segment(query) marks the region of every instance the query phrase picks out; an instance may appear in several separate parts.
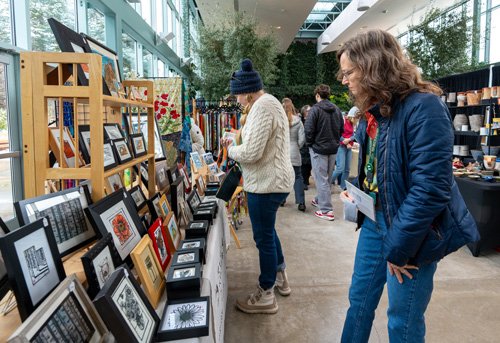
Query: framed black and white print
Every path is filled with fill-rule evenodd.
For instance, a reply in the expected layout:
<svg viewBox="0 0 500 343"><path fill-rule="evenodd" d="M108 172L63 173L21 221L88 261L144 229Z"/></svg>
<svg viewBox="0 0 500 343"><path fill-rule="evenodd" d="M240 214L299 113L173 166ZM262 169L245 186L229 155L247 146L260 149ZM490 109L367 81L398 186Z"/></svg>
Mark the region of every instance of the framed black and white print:
<svg viewBox="0 0 500 343"><path fill-rule="evenodd" d="M146 144L143 133L139 133L137 134L131 134L130 133L129 138L131 142L132 150L135 157L139 157L147 154L147 149Z"/></svg>
<svg viewBox="0 0 500 343"><path fill-rule="evenodd" d="M17 218L18 218L20 225L31 223L40 218L48 217L51 225L59 253L61 257L65 256L82 247L88 244L97 238L97 234L85 214L85 210L91 203L91 199L90 194L86 185L80 185L80 186L68 189L62 191L24 200L14 203Z"/></svg>
<svg viewBox="0 0 500 343"><path fill-rule="evenodd" d="M82 156L86 164L87 164L91 163L91 159L90 154L91 150L90 148L91 144L90 125L78 125L79 139L79 148L82 154Z"/></svg>
<svg viewBox="0 0 500 343"><path fill-rule="evenodd" d="M82 263L88 284L88 293L91 298L94 298L95 296L104 285L107 280L118 266L121 264L121 259L115 247L111 233L108 233L100 240L86 253L81 257Z"/></svg>
<svg viewBox="0 0 500 343"><path fill-rule="evenodd" d="M104 161L103 159L104 165L104 170L108 170L117 166L118 165L112 145L112 141L108 140L106 140L103 145Z"/></svg>
<svg viewBox="0 0 500 343"><path fill-rule="evenodd" d="M114 244L120 256L122 261L130 262L129 255L132 250L139 242L142 236L146 233L143 225L137 213L133 200L123 188L109 195L97 202L89 206L89 212L98 231L104 236L109 232L112 235Z"/></svg>
<svg viewBox="0 0 500 343"><path fill-rule="evenodd" d="M151 215L151 224L158 218L162 216L162 211L160 207L160 201L161 195L160 193L156 193L149 199L147 203L149 208L149 211Z"/></svg>
<svg viewBox="0 0 500 343"><path fill-rule="evenodd" d="M199 254L199 250L196 248L190 250L184 249L186 250L179 250L174 253L172 260L172 266L176 266L195 263L201 263L202 261Z"/></svg>
<svg viewBox="0 0 500 343"><path fill-rule="evenodd" d="M128 191L129 194L132 198L134 202L137 211L141 210L147 203L147 202L146 198L140 186L138 185L133 187Z"/></svg>
<svg viewBox="0 0 500 343"><path fill-rule="evenodd" d="M201 202L201 199L198 194L195 188L188 196L187 199L186 199L192 215Z"/></svg>
<svg viewBox="0 0 500 343"><path fill-rule="evenodd" d="M193 264L177 265L171 265L168 271L166 284L168 297L170 299L178 299L190 297L199 297L200 295L201 276L200 269L200 263L191 263Z"/></svg>
<svg viewBox="0 0 500 343"><path fill-rule="evenodd" d="M119 124L115 123L106 123L103 125L104 129L104 139L115 140L124 138L122 131Z"/></svg>
<svg viewBox="0 0 500 343"><path fill-rule="evenodd" d="M41 218L35 221L9 233L0 239L0 247L5 263L10 283L16 298L20 315L23 322L45 298L65 277L65 272L58 252L56 243L49 220L46 218Z"/></svg>
<svg viewBox="0 0 500 343"><path fill-rule="evenodd" d="M134 277L126 268L119 267L111 276L94 300L94 303L104 322L113 334L117 342L151 342L155 336L159 322L159 318L140 287Z"/></svg>
<svg viewBox="0 0 500 343"><path fill-rule="evenodd" d="M22 325L18 327L7 342L107 342L110 337L110 333L84 289L74 273L62 281L58 287L54 290Z"/></svg>
<svg viewBox="0 0 500 343"><path fill-rule="evenodd" d="M117 140L113 140L113 146L114 144L116 154L119 164L122 164L132 160L133 157L125 140L126 139L115 139Z"/></svg>
<svg viewBox="0 0 500 343"><path fill-rule="evenodd" d="M158 329L157 338L158 341L178 340L196 337L208 336L210 323L209 317L210 309L210 296L196 298L175 300L168 300L165 306L161 321Z"/></svg>

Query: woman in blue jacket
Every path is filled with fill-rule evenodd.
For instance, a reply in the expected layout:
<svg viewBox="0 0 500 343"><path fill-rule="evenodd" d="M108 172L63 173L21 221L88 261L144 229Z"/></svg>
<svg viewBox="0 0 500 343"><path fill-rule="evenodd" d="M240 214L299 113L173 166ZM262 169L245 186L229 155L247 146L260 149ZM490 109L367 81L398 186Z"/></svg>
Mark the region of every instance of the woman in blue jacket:
<svg viewBox="0 0 500 343"><path fill-rule="evenodd" d="M374 221L360 213L358 220L360 231L349 295L350 306L347 313L341 342L367 342L377 307L385 284L387 283L389 306L387 311L390 342L423 342L425 335L424 313L430 300L433 288L433 279L438 260L467 243L480 239L474 220L468 211L453 179L452 164L453 129L449 112L439 97L442 91L437 85L423 80L417 68L404 54L396 39L388 33L379 29L360 34L344 43L337 54L340 65L338 77L348 88L355 104L367 117L358 127L356 138L360 146L359 157L358 186L373 198L376 213Z"/></svg>

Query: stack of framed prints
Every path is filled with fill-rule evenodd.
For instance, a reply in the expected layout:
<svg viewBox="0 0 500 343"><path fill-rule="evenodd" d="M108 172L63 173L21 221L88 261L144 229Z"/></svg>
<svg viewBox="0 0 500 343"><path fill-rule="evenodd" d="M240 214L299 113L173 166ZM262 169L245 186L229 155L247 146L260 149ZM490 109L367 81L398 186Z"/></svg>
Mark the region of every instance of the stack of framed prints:
<svg viewBox="0 0 500 343"><path fill-rule="evenodd" d="M196 238L192 239L186 239L182 240L177 251L181 252L181 251L197 249L199 251L199 255L202 263L205 263L205 255L206 251L205 246L205 239L203 238Z"/></svg>
<svg viewBox="0 0 500 343"><path fill-rule="evenodd" d="M193 171L199 171L203 166L203 162L198 152L196 151L190 153L191 162L192 162Z"/></svg>
<svg viewBox="0 0 500 343"><path fill-rule="evenodd" d="M104 286L94 299L94 303L104 322L109 329L113 334L117 342L150 342L154 339L157 329L160 320L144 293L133 276L127 268L120 267L113 273Z"/></svg>
<svg viewBox="0 0 500 343"><path fill-rule="evenodd" d="M31 223L11 232L0 239L0 247L7 271L10 284L15 295L21 319L24 321L49 294L52 290L56 288L66 275L59 255L57 246L49 220L46 218L41 218Z"/></svg>
<svg viewBox="0 0 500 343"><path fill-rule="evenodd" d="M115 247L111 233L108 233L100 240L86 253L81 258L88 285L88 293L91 298L94 298L95 296L104 285L107 280L114 271L121 263L121 259Z"/></svg>
<svg viewBox="0 0 500 343"><path fill-rule="evenodd" d="M52 292L30 317L25 320L10 337L7 342L106 342L111 338L110 333L76 276L73 274L62 281L58 287Z"/></svg>
<svg viewBox="0 0 500 343"><path fill-rule="evenodd" d="M165 285L165 281L162 268L156 256L151 239L146 235L141 240L131 253L132 259L145 293L153 307L156 308L164 291Z"/></svg>
<svg viewBox="0 0 500 343"><path fill-rule="evenodd" d="M158 330L157 337L157 341L165 341L185 339L195 337L200 337L209 335L210 297L200 297L198 298L175 300L168 300L166 304Z"/></svg>
<svg viewBox="0 0 500 343"><path fill-rule="evenodd" d="M164 228L162 218L157 218L148 230L148 233L152 241L154 250L160 264L161 268L163 272L165 271L171 258L171 254L168 248L167 242L169 233L166 233Z"/></svg>
<svg viewBox="0 0 500 343"><path fill-rule="evenodd" d="M139 242L141 238L146 232L136 211L134 202L125 190L122 189L107 196L96 203L89 206L89 212L96 229L104 236L109 232L113 236L113 241L122 261L131 262L128 258L129 254Z"/></svg>
<svg viewBox="0 0 500 343"><path fill-rule="evenodd" d="M96 232L87 218L84 212L91 202L90 194L86 185L82 185L77 187L17 202L14 205L20 225L31 223L40 218L48 217L51 225L59 253L61 257L65 256L74 251L88 244L97 238Z"/></svg>

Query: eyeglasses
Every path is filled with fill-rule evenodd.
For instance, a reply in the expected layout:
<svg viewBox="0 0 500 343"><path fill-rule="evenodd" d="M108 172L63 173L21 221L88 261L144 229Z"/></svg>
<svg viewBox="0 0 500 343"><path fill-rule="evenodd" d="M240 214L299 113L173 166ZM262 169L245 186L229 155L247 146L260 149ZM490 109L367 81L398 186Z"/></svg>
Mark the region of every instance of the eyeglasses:
<svg viewBox="0 0 500 343"><path fill-rule="evenodd" d="M343 72L342 72L339 74L343 77L341 78L344 79L349 80L349 79L354 72L355 72L356 68L353 68L347 71Z"/></svg>

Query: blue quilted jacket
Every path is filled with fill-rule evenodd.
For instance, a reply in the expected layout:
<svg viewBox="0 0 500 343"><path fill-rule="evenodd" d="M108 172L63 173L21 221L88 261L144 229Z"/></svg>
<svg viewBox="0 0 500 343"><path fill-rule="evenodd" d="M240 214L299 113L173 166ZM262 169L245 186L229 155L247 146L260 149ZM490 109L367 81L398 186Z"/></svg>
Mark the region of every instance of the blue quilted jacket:
<svg viewBox="0 0 500 343"><path fill-rule="evenodd" d="M408 263L418 265L438 260L468 243L478 241L479 235L474 219L468 210L455 182L452 173L452 164L453 130L450 113L444 103L436 95L425 93L412 93L401 102L397 100L393 107L393 115L389 118L381 117L378 105L369 110L378 121L380 133L377 145L377 177L379 193L379 201L389 229L384 241L384 256L390 262L400 266ZM363 120L356 131L356 139L360 145L359 159L358 184L365 178L364 169L367 138L366 131L367 121ZM362 222L364 217L361 213L358 219L358 227Z"/></svg>

